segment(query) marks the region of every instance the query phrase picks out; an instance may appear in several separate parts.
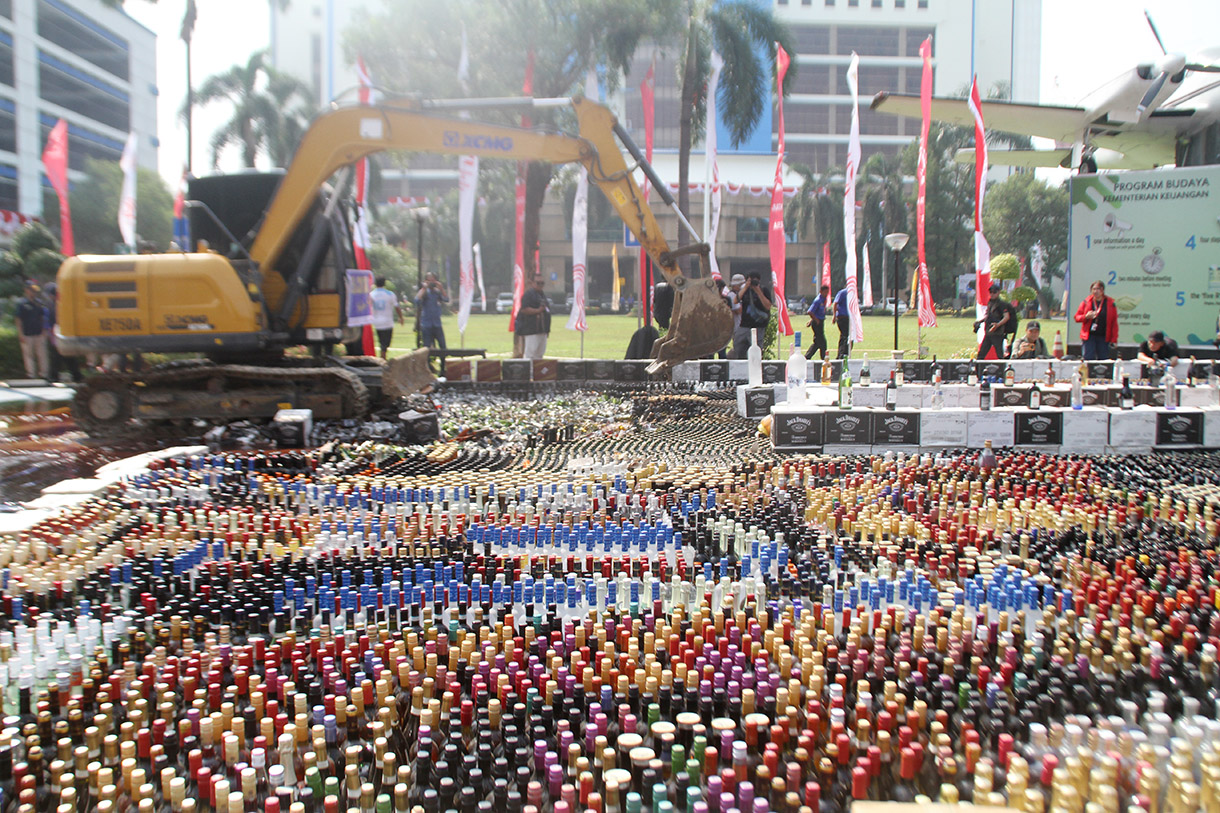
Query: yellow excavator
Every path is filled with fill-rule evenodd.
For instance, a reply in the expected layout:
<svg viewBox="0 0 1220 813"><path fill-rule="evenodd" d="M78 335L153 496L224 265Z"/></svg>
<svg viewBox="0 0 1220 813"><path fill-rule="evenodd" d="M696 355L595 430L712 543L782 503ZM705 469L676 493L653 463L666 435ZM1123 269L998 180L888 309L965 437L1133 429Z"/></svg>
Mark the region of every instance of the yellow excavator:
<svg viewBox="0 0 1220 813"><path fill-rule="evenodd" d="M171 362L138 372L101 374L88 378L77 392L72 411L79 425L95 436L123 433L146 425L185 419L265 418L284 406L312 409L319 418L361 417L374 397L403 392L419 367L418 353L397 367L333 356L332 347L352 335L346 321L346 270L353 266L351 232L343 202L353 163L374 153L393 150L582 164L660 270L674 291L674 309L668 334L654 345L651 372L717 351L731 340L732 315L707 271L708 250L633 141L605 106L578 99L410 101L384 106L343 107L321 115L311 124L286 172L239 174L196 179L189 189L192 237L206 241L211 250L147 255L77 256L64 261L58 273L58 349L65 354L197 353L201 358ZM579 125L579 135L519 129L454 117L453 110L553 106L572 105ZM631 173L638 167L695 240L693 245L672 252ZM700 255L700 276L685 276L677 262L680 254ZM309 355L285 354L292 347L308 347ZM635 163L629 167L619 143Z"/></svg>

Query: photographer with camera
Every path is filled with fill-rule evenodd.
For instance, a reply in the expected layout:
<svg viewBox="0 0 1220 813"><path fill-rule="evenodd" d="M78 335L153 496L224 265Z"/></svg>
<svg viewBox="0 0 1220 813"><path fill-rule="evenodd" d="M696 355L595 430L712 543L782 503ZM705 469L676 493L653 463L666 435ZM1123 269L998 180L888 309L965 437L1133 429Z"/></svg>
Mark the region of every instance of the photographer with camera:
<svg viewBox="0 0 1220 813"><path fill-rule="evenodd" d="M1000 283L995 282L990 285L990 298L987 305L987 310L983 320L975 321L972 330L977 331L981 323L984 328L984 334L977 352L977 358L981 359L1006 357L1005 344L1008 335L1016 335L1018 318L1012 304L1000 298L998 294L1001 289Z"/></svg>
<svg viewBox="0 0 1220 813"><path fill-rule="evenodd" d="M441 321L442 305L449 302L449 296L434 272L427 272L423 286L419 289L415 298L419 321L420 347L438 347L442 352L447 349L445 337Z"/></svg>

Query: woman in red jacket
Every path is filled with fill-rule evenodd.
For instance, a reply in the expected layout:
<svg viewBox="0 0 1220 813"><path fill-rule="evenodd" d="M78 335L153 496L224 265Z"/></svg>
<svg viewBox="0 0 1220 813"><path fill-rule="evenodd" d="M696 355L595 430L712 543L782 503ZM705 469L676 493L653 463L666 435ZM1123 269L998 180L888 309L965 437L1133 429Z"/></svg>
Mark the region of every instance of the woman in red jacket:
<svg viewBox="0 0 1220 813"><path fill-rule="evenodd" d="M1106 296L1104 283L1099 280L1094 282L1090 287L1091 295L1082 302L1075 315L1075 321L1081 323L1082 355L1084 360L1103 360L1112 358L1118 335L1117 310L1113 299Z"/></svg>

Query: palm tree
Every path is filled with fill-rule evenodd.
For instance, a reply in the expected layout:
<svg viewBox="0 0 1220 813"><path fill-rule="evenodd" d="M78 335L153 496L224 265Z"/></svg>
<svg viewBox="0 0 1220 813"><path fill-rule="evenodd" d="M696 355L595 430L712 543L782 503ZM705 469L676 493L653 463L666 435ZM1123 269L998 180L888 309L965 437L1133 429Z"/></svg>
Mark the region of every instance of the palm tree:
<svg viewBox="0 0 1220 813"><path fill-rule="evenodd" d="M864 243L864 250L870 251L870 266L880 270L881 298L887 296L892 287L886 284L890 266L885 261L883 238L888 233L908 231L908 211L904 198L904 179L900 157L876 152L865 161L859 178L864 188L861 237Z"/></svg>
<svg viewBox="0 0 1220 813"><path fill-rule="evenodd" d="M841 168L830 168L821 174L802 164L791 164L790 169L802 178L800 189L792 202L785 206L785 229L796 231L802 242L819 244L830 243L831 268L845 268L843 205L844 191ZM820 281L821 255L819 251L816 278Z"/></svg>
<svg viewBox="0 0 1220 813"><path fill-rule="evenodd" d="M216 168L222 150L231 145L239 147L244 167L253 168L260 152L266 153L274 163L282 163L291 155L312 111L309 107L310 93L304 84L293 78L280 73L267 64L267 50L253 53L245 65L235 65L225 72L207 78L196 94L196 103L202 105L224 100L233 104L233 116L211 137L212 163ZM293 109L292 102L299 97L300 104Z"/></svg>
<svg viewBox="0 0 1220 813"><path fill-rule="evenodd" d="M710 54L714 47L724 60L719 86L720 114L728 129L733 146L737 146L749 136L761 117L775 83L776 41L791 55L794 51L787 27L775 17L770 8L749 0L725 0L713 4L710 0L688 0L688 21L684 44L679 127L679 154L678 205L683 214L689 213L689 163L693 139L692 122L696 116L702 119L710 70ZM796 66L794 61L788 70L783 89L786 96L795 77ZM685 232L678 230L679 247L687 242ZM768 56L769 66L762 63L760 51Z"/></svg>

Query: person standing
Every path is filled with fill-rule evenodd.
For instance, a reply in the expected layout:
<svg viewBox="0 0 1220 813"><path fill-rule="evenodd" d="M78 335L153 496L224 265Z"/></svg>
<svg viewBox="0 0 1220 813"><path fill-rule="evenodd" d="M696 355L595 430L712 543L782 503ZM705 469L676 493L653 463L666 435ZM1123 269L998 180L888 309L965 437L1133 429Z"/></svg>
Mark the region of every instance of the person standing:
<svg viewBox="0 0 1220 813"><path fill-rule="evenodd" d="M1012 305L998 296L1001 286L997 281L990 286L990 297L982 324L984 329L984 335L977 352L977 359L996 358L1006 358L1005 343L1008 335L1015 335L1017 328L1017 319L1016 312ZM976 321L972 328L977 331L980 323Z"/></svg>
<svg viewBox="0 0 1220 813"><path fill-rule="evenodd" d="M1117 310L1113 299L1105 295L1105 284L1097 279L1090 287L1090 296L1083 301L1075 314L1075 321L1081 324L1082 356L1084 360L1112 360L1118 337L1118 323Z"/></svg>
<svg viewBox="0 0 1220 813"><path fill-rule="evenodd" d="M395 323L401 324L404 319L395 293L386 288L386 276L376 277L374 290L370 293L370 301L372 312L372 326L376 333L380 348L380 358L385 359L391 342ZM443 346L443 331L442 333L442 348Z"/></svg>
<svg viewBox="0 0 1220 813"><path fill-rule="evenodd" d="M523 293L516 321L516 334L523 338L523 358L532 359L544 358L551 325L550 303L544 291L544 279L540 274L533 278L531 287Z"/></svg>
<svg viewBox="0 0 1220 813"><path fill-rule="evenodd" d="M839 332L839 339L837 353L837 358L842 359L847 358L850 350L850 317L848 303L848 289L845 287L836 294L833 304L833 317Z"/></svg>
<svg viewBox="0 0 1220 813"><path fill-rule="evenodd" d="M812 330L813 338L806 354L806 359L812 359L816 353L821 360L825 360L827 353L827 345L824 326L826 314L826 302L829 297L830 287L824 284L820 290L820 294L816 296L807 311L810 320L809 324Z"/></svg>
<svg viewBox="0 0 1220 813"><path fill-rule="evenodd" d="M751 342L754 341L753 330L766 328L769 322L772 303L761 283L761 272L751 271L744 278L737 292L740 309L740 323L734 334L733 352L730 358L739 359L746 359ZM732 281L738 280L739 275L734 275Z"/></svg>
<svg viewBox="0 0 1220 813"><path fill-rule="evenodd" d="M417 293L415 300L419 315L420 337L421 346L431 348L436 347L443 352L447 349L444 332L441 321L442 304L450 302L447 291L434 272L427 272L424 283Z"/></svg>
<svg viewBox="0 0 1220 813"><path fill-rule="evenodd" d="M25 371L30 378L46 378L49 372L49 362L46 330L47 312L40 296L40 287L32 280L27 280L24 289L24 295L18 300L15 311L15 318Z"/></svg>

